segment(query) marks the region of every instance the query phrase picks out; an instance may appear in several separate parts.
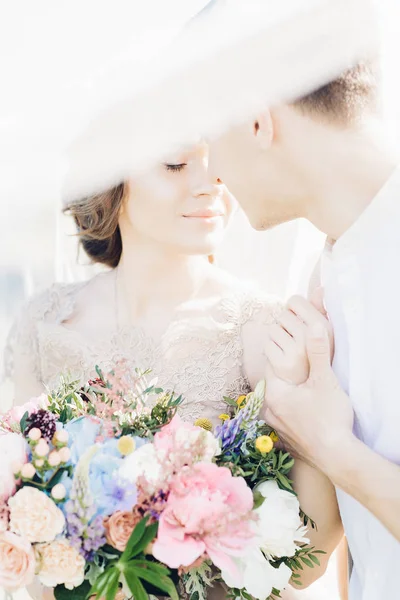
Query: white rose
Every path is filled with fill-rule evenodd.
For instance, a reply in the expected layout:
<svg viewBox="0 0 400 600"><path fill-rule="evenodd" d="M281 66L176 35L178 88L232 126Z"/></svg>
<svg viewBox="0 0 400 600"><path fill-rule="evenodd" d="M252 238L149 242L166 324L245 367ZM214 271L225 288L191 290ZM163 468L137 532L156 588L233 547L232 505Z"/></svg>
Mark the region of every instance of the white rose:
<svg viewBox="0 0 400 600"><path fill-rule="evenodd" d="M262 483L255 489L263 495L265 499L262 505L255 511L259 518L256 527L257 532L260 537L262 542L260 546L269 558L290 557L294 555L298 547L297 542L302 542L307 543L309 540L305 537L306 529L302 524L299 514L300 508L298 500L295 495L280 489L275 481L268 481Z"/></svg>
<svg viewBox="0 0 400 600"><path fill-rule="evenodd" d="M14 496L9 499L10 517L10 530L17 534L22 536L32 543L45 542L50 542L54 540L56 536L62 533L65 525L65 519L62 512L50 498L43 492L33 487L25 486L18 491Z"/></svg>
<svg viewBox="0 0 400 600"><path fill-rule="evenodd" d="M48 544L40 544L35 547L36 557L38 565L38 577L41 583L47 587L55 587L63 584L66 588L70 590L81 585L84 581L85 561L76 549L69 545L67 539L61 539Z"/></svg>
<svg viewBox="0 0 400 600"><path fill-rule="evenodd" d="M288 585L292 572L290 568L283 564L276 568L271 565L258 548L252 548L247 552L245 556L239 559L233 559L237 568L235 572L222 571L222 578L229 587L241 589L244 588L250 595L258 600L265 600L270 597L273 587L281 591Z"/></svg>
<svg viewBox="0 0 400 600"><path fill-rule="evenodd" d="M119 470L119 475L130 482L136 484L137 480L140 476L144 476L149 484L156 488L162 479L162 471L161 466L157 458L154 446L153 444L145 444L125 458Z"/></svg>

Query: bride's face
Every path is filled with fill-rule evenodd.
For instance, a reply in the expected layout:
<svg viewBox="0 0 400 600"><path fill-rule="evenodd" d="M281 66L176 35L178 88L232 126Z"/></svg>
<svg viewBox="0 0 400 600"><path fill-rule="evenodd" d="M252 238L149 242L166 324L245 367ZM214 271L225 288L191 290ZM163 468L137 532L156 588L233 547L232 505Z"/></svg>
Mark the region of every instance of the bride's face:
<svg viewBox="0 0 400 600"><path fill-rule="evenodd" d="M164 162L129 181L129 194L122 208L120 219L120 227L124 245L130 240L160 245L187 254L213 254L222 239L233 208L233 198L216 174L210 173L208 144L200 143L187 150L166 158Z"/></svg>

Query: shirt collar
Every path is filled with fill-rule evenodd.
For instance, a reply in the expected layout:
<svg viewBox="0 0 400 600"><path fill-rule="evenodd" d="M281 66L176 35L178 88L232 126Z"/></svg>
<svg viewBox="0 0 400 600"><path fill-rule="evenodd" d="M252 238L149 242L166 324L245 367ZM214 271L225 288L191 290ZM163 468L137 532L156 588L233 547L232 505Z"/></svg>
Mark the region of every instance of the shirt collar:
<svg viewBox="0 0 400 600"><path fill-rule="evenodd" d="M364 242L371 243L371 237L376 235L382 226L396 215L400 215L400 164L392 174L371 202L356 221L330 248L330 250L335 258L342 256L361 248Z"/></svg>

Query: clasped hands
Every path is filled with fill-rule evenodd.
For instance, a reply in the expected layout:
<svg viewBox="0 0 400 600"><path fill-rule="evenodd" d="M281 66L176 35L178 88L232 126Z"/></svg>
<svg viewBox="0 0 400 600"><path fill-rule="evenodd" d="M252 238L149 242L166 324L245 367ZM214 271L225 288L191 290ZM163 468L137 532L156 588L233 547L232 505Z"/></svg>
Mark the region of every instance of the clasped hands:
<svg viewBox="0 0 400 600"><path fill-rule="evenodd" d="M353 412L349 397L342 389L331 367L334 345L332 328L323 306L322 298L323 292L319 289L310 302L299 296L292 297L278 319L277 323L269 326L265 348L267 361L266 382L266 397L263 417L269 425L275 428L288 448L309 463L325 472L329 476L330 471L335 468L335 448L353 437Z"/></svg>

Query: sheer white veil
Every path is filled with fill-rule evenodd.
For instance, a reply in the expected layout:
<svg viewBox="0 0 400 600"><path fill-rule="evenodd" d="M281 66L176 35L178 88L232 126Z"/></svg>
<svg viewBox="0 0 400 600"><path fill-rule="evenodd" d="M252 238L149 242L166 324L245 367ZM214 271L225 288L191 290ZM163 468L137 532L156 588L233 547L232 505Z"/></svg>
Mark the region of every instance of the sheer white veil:
<svg viewBox="0 0 400 600"><path fill-rule="evenodd" d="M236 0L203 1L198 14L199 2L192 4L194 17L181 28L170 28L176 37L172 44L171 60L175 60L179 68L169 69L169 80L159 78L159 64L153 72L154 78L143 82L134 92L128 87L122 97L130 100L129 108L122 102L122 114L101 117L91 132L95 139L116 145L118 159L110 161L110 152L103 154L85 132L73 148L72 174L67 181L67 195L74 196L92 189L93 181L107 183L97 163L93 177L94 154L107 168L109 182L125 169L124 161L129 153L130 168L144 164L144 156L155 158L162 149L178 145L180 139L189 138L201 129L210 135L249 114L268 100L285 98L324 82L332 75L354 61L371 43L373 36L370 19L364 18L355 29L350 15L371 15L361 11L366 2L335 3L323 1L288 2L279 6L266 0L249 2L245 11ZM218 264L241 278L255 281L270 292L285 296L298 290L305 292L305 283L323 245L324 237L305 222L289 223L267 233L257 233L252 230L242 212L238 208L223 244L217 254ZM84 280L99 268L89 266L82 253L78 254L73 225L63 217L59 206L57 220L56 277L64 281ZM207 98L189 95L190 115L182 114L183 103L175 107L177 97L172 84L179 73L181 93L211 82L217 73L225 79L225 85L216 90L221 98L207 105ZM127 129L138 135L138 116L145 106L153 118L153 127L143 148L143 137L139 135L141 157L133 146ZM211 49L215 54L214 64L206 63L207 73L202 69L201 62L207 54L207 49L199 51L199 44L192 40L210 39L217 33L221 41ZM243 67L238 77L232 74L237 56L250 68ZM260 86L256 72L261 65L268 84ZM159 94L171 99L172 105L166 101L162 107L156 99ZM116 62L115 79L128 61ZM185 62L179 59L183 47L188 54ZM318 47L322 51L323 61L316 60ZM167 119L176 126L174 130L165 126ZM77 156L85 157L77 167ZM157 128L163 121L164 127L162 133ZM260 62L253 63L258 51ZM137 63L138 73L144 66ZM232 101L232 90L238 99ZM342 46L334 45L338 40L342 41ZM164 47L158 40L157 48ZM229 20L229 27L222 27ZM227 57L230 69L227 73Z"/></svg>
<svg viewBox="0 0 400 600"><path fill-rule="evenodd" d="M290 99L322 84L376 48L377 38L374 0L288 0L278 3L274 0L150 0L146 2L74 0L60 6L49 0L36 0L35 11L29 0L8 7L8 15L0 25L0 74L5 92L0 96L0 217L7 225L2 231L0 262L1 289L0 330L2 338L22 298L56 279L69 281L85 278L93 271L81 253L78 261L73 225L61 213L63 198L80 198L120 181L125 175L161 159L162 155L201 134L211 136L250 116L267 103ZM263 288L283 296L297 290L316 260L324 239L307 224L290 223L266 233L254 233L239 210L217 257L219 264L241 277L258 281Z"/></svg>

